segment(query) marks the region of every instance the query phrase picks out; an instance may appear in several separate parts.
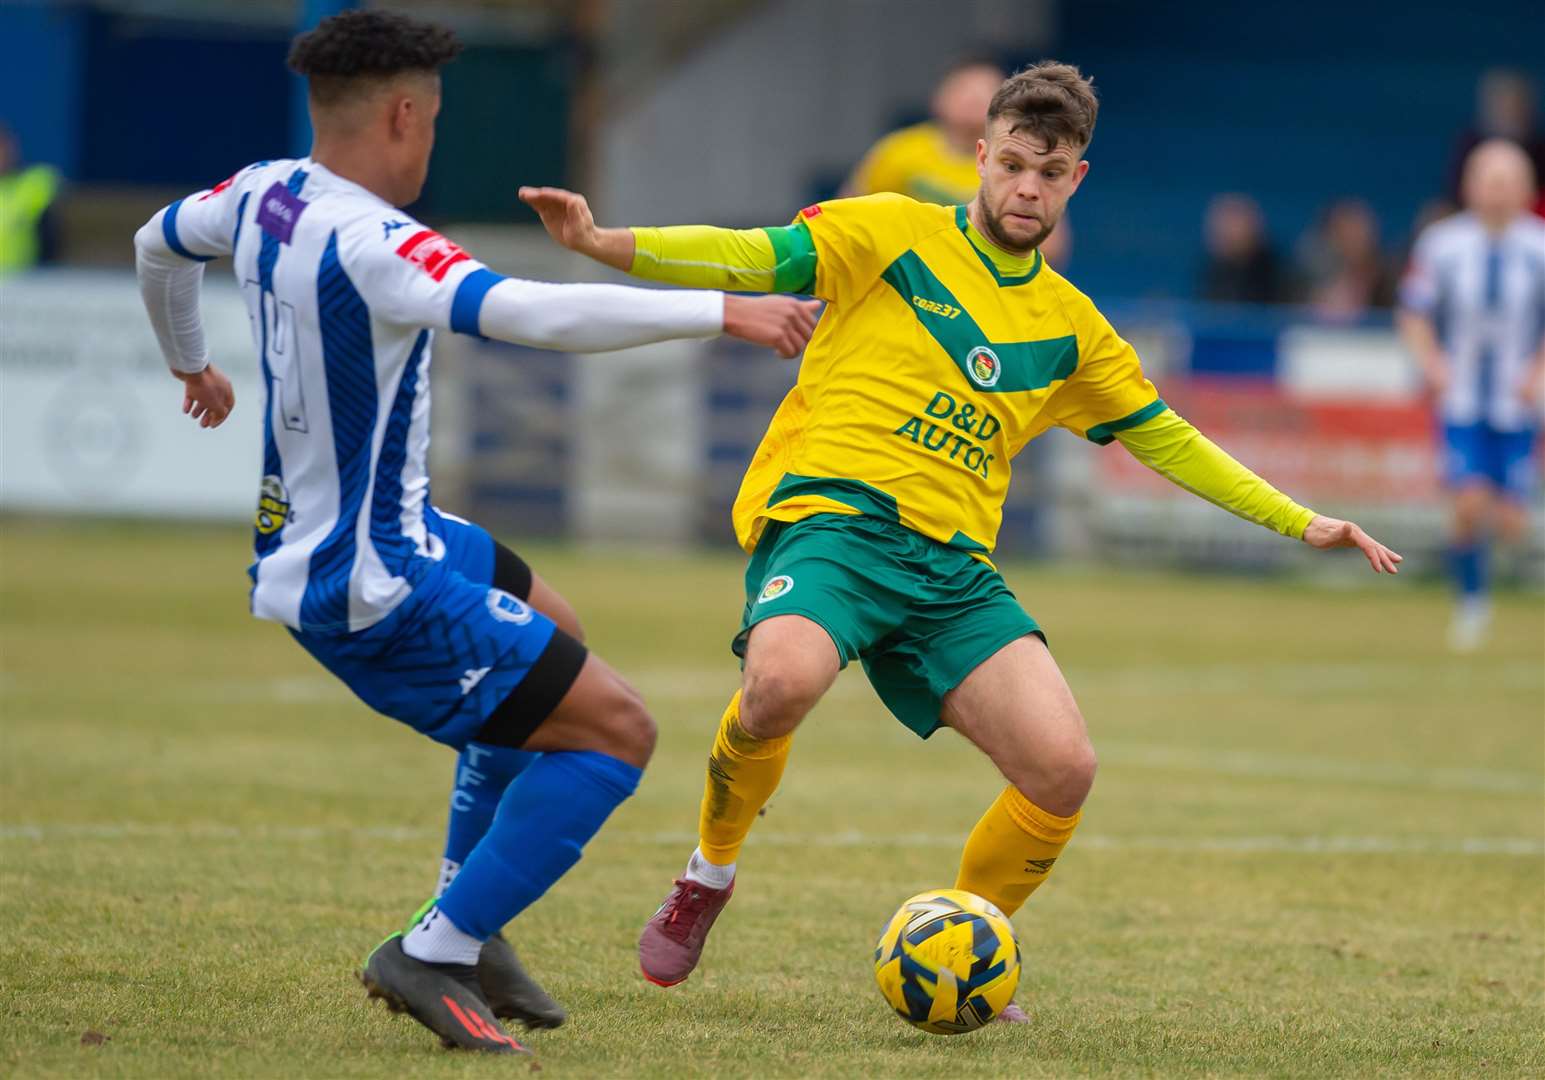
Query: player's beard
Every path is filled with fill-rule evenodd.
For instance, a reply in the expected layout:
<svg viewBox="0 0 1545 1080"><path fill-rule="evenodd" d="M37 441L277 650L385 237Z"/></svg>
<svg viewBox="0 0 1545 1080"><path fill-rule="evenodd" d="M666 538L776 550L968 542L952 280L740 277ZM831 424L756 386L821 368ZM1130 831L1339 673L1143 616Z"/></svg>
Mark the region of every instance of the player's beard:
<svg viewBox="0 0 1545 1080"><path fill-rule="evenodd" d="M1043 219L1041 228L1028 243L1009 237L1004 230L1001 220L1001 216L982 198L980 205L983 230L988 240L1004 250L1015 253L1032 251L1040 246L1054 231L1058 218Z"/></svg>

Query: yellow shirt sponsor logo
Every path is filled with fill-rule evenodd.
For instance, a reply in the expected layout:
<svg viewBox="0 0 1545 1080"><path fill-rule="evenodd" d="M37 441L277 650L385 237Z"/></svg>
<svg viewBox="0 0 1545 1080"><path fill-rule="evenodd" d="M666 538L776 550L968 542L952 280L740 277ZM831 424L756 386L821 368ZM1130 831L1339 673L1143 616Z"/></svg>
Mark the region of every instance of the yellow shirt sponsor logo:
<svg viewBox="0 0 1545 1080"><path fill-rule="evenodd" d="M935 313L951 319L957 318L962 312L960 308L921 297L914 294L912 298L913 304L921 309Z"/></svg>

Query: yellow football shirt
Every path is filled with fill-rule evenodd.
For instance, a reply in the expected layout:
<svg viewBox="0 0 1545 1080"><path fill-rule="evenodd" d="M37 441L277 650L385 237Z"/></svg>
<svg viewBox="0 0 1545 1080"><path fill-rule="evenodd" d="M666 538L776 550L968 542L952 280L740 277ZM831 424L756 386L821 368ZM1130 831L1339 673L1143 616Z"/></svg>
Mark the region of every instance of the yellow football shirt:
<svg viewBox="0 0 1545 1080"><path fill-rule="evenodd" d="M945 204L965 204L975 195L979 182L974 153L961 154L950 146L942 131L934 123L922 123L895 131L879 140L860 161L853 174L852 188L855 195L895 192L921 201Z"/></svg>
<svg viewBox="0 0 1545 1080"><path fill-rule="evenodd" d="M995 547L1013 458L1031 439L1058 425L1101 443L1165 410L1136 355L1088 299L1035 255L1026 273L1008 277L968 240L965 206L933 206L891 193L816 204L795 219L809 229L817 254L813 294L829 302L802 361L799 380L778 408L743 481L732 515L738 542L750 552L770 520L794 521L819 513L861 513L886 518L939 541L983 556Z"/></svg>

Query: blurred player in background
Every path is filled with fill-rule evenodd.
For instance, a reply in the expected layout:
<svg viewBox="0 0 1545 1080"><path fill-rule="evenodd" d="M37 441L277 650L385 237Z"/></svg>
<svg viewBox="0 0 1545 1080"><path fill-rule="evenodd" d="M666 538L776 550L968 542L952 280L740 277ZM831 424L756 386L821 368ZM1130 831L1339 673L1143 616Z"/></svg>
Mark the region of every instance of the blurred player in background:
<svg viewBox="0 0 1545 1080"><path fill-rule="evenodd" d="M589 352L726 332L795 356L815 323L814 303L591 285L555 285L504 278L397 208L418 199L426 177L440 102L439 69L461 49L449 30L394 14L354 11L329 19L294 42L289 65L308 79L315 143L308 159L260 162L159 212L136 234L137 266L146 307L168 363L185 388L184 411L206 428L220 425L234 404L230 383L209 360L198 311L204 261L230 255L248 307L265 381L264 468L254 536L252 611L285 625L300 644L370 706L461 752L439 893L371 954L361 977L373 995L412 1015L450 1045L507 1053L522 1049L494 1017L556 1027L565 1013L524 972L499 930L578 861L582 847L635 787L654 746L655 728L638 695L584 645L571 607L519 558L477 526L435 509L428 496L429 369L433 332L449 330L542 348Z"/></svg>
<svg viewBox="0 0 1545 1080"><path fill-rule="evenodd" d="M1098 110L1092 85L1073 67L1046 61L1003 81L986 110L986 137L977 142L978 190L966 205L938 207L893 194L834 200L806 208L786 227L736 231L703 227L598 229L582 196L554 189L522 190L560 244L637 275L681 284L813 294L828 302L793 389L781 404L748 470L733 511L737 538L750 556L742 623L732 647L744 660L742 689L729 701L711 750L699 823L700 844L639 941L644 975L661 986L679 983L695 968L711 925L732 895L740 846L783 773L795 729L850 661L859 660L891 713L921 738L948 724L984 751L1009 781L967 839L956 883L1013 914L1045 879L1075 829L1096 768L1083 718L1041 634L990 562L1013 458L1032 439L1059 425L1102 445L1118 440L1146 466L1235 514L1320 548L1358 547L1375 571L1394 572L1400 558L1354 525L1300 507L1237 463L1166 406L1142 372L1137 356L1083 294L1045 264L1039 250L1090 167L1084 157ZM1025 1020L1013 1005L1003 1019Z"/></svg>
<svg viewBox="0 0 1545 1080"><path fill-rule="evenodd" d="M1492 537L1518 542L1527 531L1529 499L1537 489L1540 468L1534 456L1545 388L1545 222L1529 213L1538 182L1528 155L1512 140L1495 139L1478 144L1465 163L1463 182L1464 211L1427 227L1417 239L1402 290L1398 329L1420 365L1443 427L1445 480L1454 494L1451 563L1459 597L1450 629L1450 644L1458 651L1472 651L1484 643L1491 620L1487 566Z"/></svg>
<svg viewBox="0 0 1545 1080"><path fill-rule="evenodd" d="M893 192L924 202L958 206L971 200L977 188L976 149L987 108L1006 74L998 63L986 57L966 57L953 64L936 87L931 103L931 119L890 133L874 144L859 162L840 193L847 197ZM1042 254L1055 267L1060 267L1067 254L1068 227L1064 221L1042 244Z"/></svg>

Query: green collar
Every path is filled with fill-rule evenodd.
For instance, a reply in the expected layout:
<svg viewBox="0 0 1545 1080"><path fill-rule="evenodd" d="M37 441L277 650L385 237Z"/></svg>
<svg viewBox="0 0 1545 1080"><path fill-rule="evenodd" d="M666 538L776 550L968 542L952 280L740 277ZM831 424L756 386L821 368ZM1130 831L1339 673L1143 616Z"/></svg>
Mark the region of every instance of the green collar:
<svg viewBox="0 0 1545 1080"><path fill-rule="evenodd" d="M1014 256L990 243L969 221L966 204L956 206L956 225L999 286L1004 287L1022 285L1032 280L1039 273L1044 261L1038 248L1031 257L1025 258Z"/></svg>

